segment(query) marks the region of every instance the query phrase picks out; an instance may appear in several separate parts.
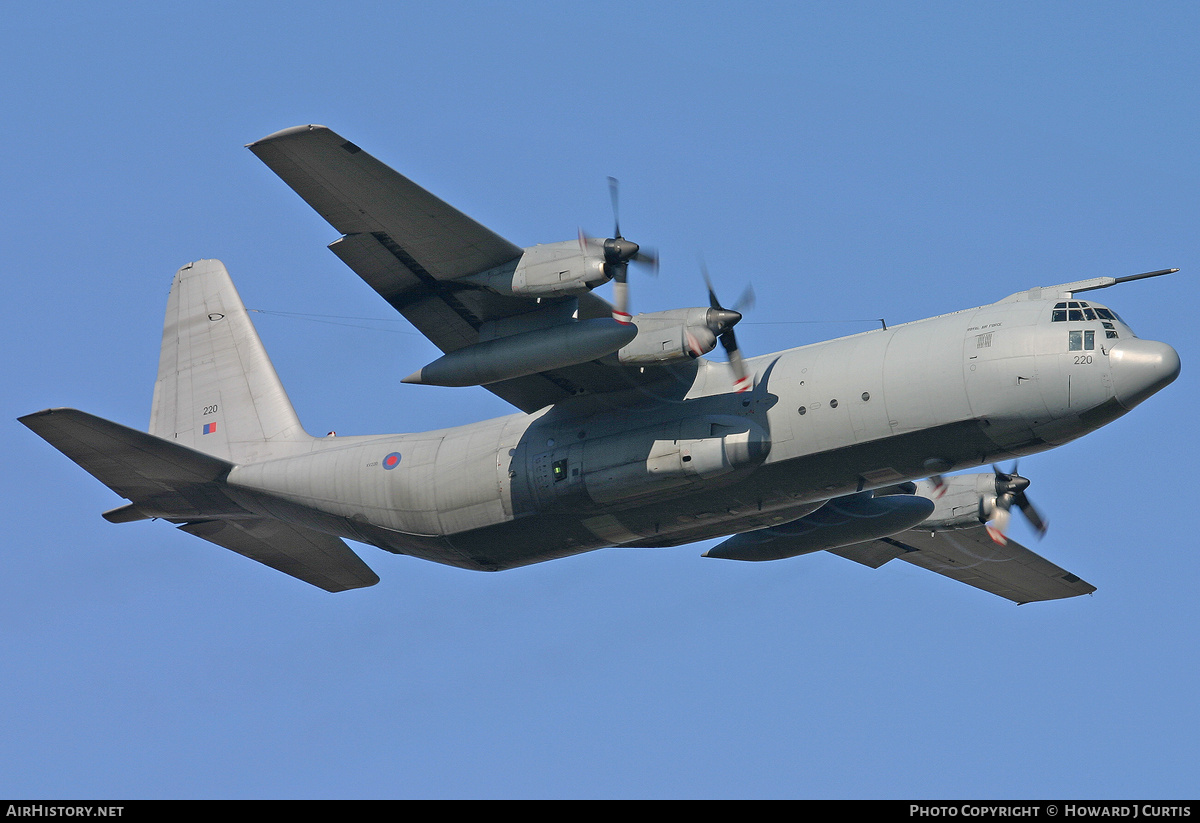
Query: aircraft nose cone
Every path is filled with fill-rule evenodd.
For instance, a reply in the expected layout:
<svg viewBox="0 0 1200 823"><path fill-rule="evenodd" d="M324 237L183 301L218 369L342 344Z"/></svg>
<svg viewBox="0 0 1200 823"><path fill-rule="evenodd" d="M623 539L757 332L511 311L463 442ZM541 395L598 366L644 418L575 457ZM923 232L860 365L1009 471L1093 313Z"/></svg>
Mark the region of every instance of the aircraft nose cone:
<svg viewBox="0 0 1200 823"><path fill-rule="evenodd" d="M1166 343L1135 338L1121 341L1110 350L1109 355L1113 376L1116 400L1126 409L1130 409L1175 380L1180 372L1181 364L1177 352Z"/></svg>

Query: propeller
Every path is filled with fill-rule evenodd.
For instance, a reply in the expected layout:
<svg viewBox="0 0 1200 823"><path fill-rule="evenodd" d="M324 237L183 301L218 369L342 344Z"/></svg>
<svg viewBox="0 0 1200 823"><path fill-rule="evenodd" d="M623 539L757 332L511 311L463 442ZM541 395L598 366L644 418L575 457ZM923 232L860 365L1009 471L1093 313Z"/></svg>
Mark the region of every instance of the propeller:
<svg viewBox="0 0 1200 823"><path fill-rule="evenodd" d="M998 466L993 465L995 476L996 500L992 519L987 525L987 531L996 543L1003 545L1007 543L1006 533L1011 520L1011 509L1015 505L1039 534L1039 537L1044 536L1048 528L1048 523L1029 500L1025 491L1031 483L1028 479L1016 473L1017 464L1014 464L1013 471L1005 474Z"/></svg>
<svg viewBox="0 0 1200 823"><path fill-rule="evenodd" d="M752 379L746 370L744 360L739 349L733 327L741 320L743 315L739 309L748 309L753 306L755 296L752 287L748 286L736 303L733 308L725 308L717 297L706 266L701 259L701 269L708 291L710 306L706 321L708 327L719 339L734 373L734 391L740 393L752 389Z"/></svg>
<svg viewBox="0 0 1200 823"><path fill-rule="evenodd" d="M929 478L933 486L933 498L935 501L941 499L945 494L948 487L942 474L936 474Z"/></svg>
<svg viewBox="0 0 1200 823"><path fill-rule="evenodd" d="M630 323L628 288L627 279L629 261L650 265L653 274L657 274L658 262L657 254L652 251L644 250L636 243L625 239L621 233L619 221L619 182L615 177L608 177L613 214L614 226L613 237L603 240L601 246L604 257L604 271L606 276L614 281L614 319L622 323ZM581 251L586 254L588 240L581 228L579 235Z"/></svg>
<svg viewBox="0 0 1200 823"><path fill-rule="evenodd" d="M940 458L932 458L925 461L924 466L927 471L933 472L928 479L932 482L933 492L933 498L935 501L944 496L948 488L948 486L942 473L943 472L952 468L952 464L947 460Z"/></svg>

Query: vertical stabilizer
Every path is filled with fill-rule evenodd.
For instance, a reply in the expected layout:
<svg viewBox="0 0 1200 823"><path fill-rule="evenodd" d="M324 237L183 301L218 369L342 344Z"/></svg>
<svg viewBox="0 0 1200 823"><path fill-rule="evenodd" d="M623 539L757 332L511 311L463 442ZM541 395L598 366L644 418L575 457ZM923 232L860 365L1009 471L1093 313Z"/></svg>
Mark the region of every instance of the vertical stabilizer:
<svg viewBox="0 0 1200 823"><path fill-rule="evenodd" d="M201 260L182 267L175 275L167 305L158 375L153 398L149 433L234 463L249 463L292 454L312 439L303 429L223 264L216 260Z"/></svg>

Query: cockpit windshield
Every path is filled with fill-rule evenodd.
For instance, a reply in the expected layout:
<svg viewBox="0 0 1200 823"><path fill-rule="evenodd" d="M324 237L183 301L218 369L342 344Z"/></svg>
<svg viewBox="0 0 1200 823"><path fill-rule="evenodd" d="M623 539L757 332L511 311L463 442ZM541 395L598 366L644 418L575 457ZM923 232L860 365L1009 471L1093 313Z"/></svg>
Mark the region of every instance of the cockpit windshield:
<svg viewBox="0 0 1200 823"><path fill-rule="evenodd" d="M1082 301L1063 301L1055 304L1052 310L1051 322L1076 322L1099 321L1103 327L1106 339L1119 339L1119 334L1115 324L1118 322L1127 327L1125 321L1113 311L1105 307ZM1075 336L1083 337L1079 332L1072 332L1072 350L1076 349L1075 342ZM1088 331L1086 335L1091 335L1092 331Z"/></svg>
<svg viewBox="0 0 1200 823"><path fill-rule="evenodd" d="M1101 306L1094 306L1084 301L1065 301L1055 304L1052 313L1052 322L1108 320L1116 320L1123 323L1117 315L1109 309Z"/></svg>

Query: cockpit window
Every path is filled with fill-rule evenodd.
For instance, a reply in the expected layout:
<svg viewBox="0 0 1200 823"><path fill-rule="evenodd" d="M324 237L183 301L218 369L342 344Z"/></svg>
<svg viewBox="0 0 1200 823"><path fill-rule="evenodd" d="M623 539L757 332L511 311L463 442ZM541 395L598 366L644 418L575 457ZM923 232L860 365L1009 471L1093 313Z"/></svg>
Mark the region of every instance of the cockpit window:
<svg viewBox="0 0 1200 823"><path fill-rule="evenodd" d="M1051 322L1081 322L1098 320L1123 322L1116 313L1107 308L1099 306L1093 306L1083 301L1063 301L1055 304L1052 310ZM1111 323L1105 322L1106 338L1118 338L1117 332Z"/></svg>
<svg viewBox="0 0 1200 823"><path fill-rule="evenodd" d="M1073 330L1069 331L1069 351L1090 351L1095 349L1095 330L1087 329L1089 330Z"/></svg>

